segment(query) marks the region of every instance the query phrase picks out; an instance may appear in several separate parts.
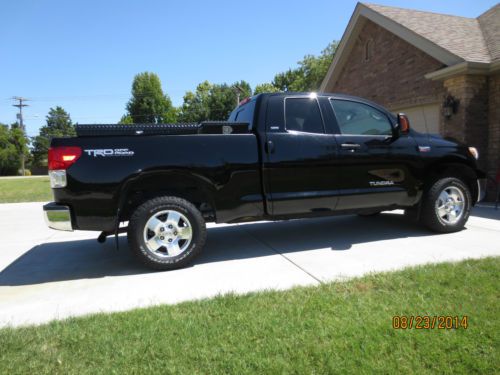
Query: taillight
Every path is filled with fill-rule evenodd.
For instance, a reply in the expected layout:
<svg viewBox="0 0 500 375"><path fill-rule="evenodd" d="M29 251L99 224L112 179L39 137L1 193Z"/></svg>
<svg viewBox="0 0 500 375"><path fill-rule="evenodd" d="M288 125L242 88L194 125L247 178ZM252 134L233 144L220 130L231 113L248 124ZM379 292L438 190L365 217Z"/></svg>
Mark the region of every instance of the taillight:
<svg viewBox="0 0 500 375"><path fill-rule="evenodd" d="M62 146L58 147L50 147L48 153L48 165L51 188L63 188L67 186L66 170L80 158L82 151L80 147L74 146Z"/></svg>
<svg viewBox="0 0 500 375"><path fill-rule="evenodd" d="M58 147L53 147L49 148L48 155L48 170L66 170L80 158L82 151L80 147L74 146L60 146Z"/></svg>

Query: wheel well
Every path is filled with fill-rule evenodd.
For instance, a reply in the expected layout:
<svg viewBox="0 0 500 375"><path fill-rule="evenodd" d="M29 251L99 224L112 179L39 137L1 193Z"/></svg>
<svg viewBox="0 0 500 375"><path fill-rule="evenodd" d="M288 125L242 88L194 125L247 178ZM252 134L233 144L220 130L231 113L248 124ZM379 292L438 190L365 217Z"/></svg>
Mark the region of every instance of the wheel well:
<svg viewBox="0 0 500 375"><path fill-rule="evenodd" d="M468 186L470 190L473 202L475 203L477 198L478 193L477 180L478 177L474 169L466 164L462 163L441 163L432 166L427 170L425 182L426 182L426 188L427 190L430 186L436 179L446 177L453 177L458 178L464 182Z"/></svg>
<svg viewBox="0 0 500 375"><path fill-rule="evenodd" d="M207 221L215 221L215 206L211 198L208 187L202 182L193 177L173 173L175 174L163 174L144 177L129 183L124 187L120 215L120 221L128 221L135 209L148 200L161 196L173 196L185 199L197 207Z"/></svg>

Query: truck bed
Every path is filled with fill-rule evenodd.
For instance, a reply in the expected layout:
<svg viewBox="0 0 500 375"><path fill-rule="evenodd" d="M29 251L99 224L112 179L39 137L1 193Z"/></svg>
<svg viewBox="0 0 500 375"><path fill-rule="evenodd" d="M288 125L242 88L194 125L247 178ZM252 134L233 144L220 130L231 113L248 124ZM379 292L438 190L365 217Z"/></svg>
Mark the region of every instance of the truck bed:
<svg viewBox="0 0 500 375"><path fill-rule="evenodd" d="M80 147L82 151L81 158L67 170L67 188L53 189L56 203L72 206L77 229L94 230L112 230L118 209L130 207L131 202L120 202L120 198L134 196L135 191L173 195L192 190L192 194L202 193L210 198L212 207L217 213L216 221L228 222L241 217L263 216L263 198L261 192L260 168L257 137L246 129L246 134L187 133L192 129L185 129L185 133L171 134L154 134L153 131L170 131L174 127L162 125L132 126L130 130L127 125L93 125L88 128L79 124L79 136L70 138L54 138L51 147L68 146ZM138 134L131 133L138 130L146 131Z"/></svg>

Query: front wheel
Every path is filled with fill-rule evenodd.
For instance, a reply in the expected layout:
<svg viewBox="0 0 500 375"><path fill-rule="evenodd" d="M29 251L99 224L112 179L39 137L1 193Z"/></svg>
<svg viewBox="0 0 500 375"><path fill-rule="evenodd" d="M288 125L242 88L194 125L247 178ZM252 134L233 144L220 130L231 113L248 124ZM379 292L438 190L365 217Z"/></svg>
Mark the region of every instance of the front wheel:
<svg viewBox="0 0 500 375"><path fill-rule="evenodd" d="M180 268L186 265L202 251L206 238L206 228L204 219L198 209L188 201L175 197L166 196L152 199L139 206L133 214L129 222L128 237L129 245L133 253L145 264L150 268L164 270Z"/></svg>
<svg viewBox="0 0 500 375"><path fill-rule="evenodd" d="M435 181L430 188L424 195L422 205L422 210L420 218L420 222L435 232L447 233L459 231L463 228L469 217L472 204L471 194L469 189L462 180L452 177L447 177Z"/></svg>

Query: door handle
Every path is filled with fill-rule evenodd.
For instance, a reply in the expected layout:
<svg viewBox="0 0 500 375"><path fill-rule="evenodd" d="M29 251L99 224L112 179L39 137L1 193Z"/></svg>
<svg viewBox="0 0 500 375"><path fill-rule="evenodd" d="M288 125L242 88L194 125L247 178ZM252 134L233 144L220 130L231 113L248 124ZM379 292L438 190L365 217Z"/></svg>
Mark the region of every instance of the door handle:
<svg viewBox="0 0 500 375"><path fill-rule="evenodd" d="M266 144L266 151L269 155L270 154L274 153L274 149L275 150L273 141L267 141Z"/></svg>
<svg viewBox="0 0 500 375"><path fill-rule="evenodd" d="M358 149L362 146L360 144L352 143L345 143L341 144L341 146L343 149L347 149L352 150Z"/></svg>

